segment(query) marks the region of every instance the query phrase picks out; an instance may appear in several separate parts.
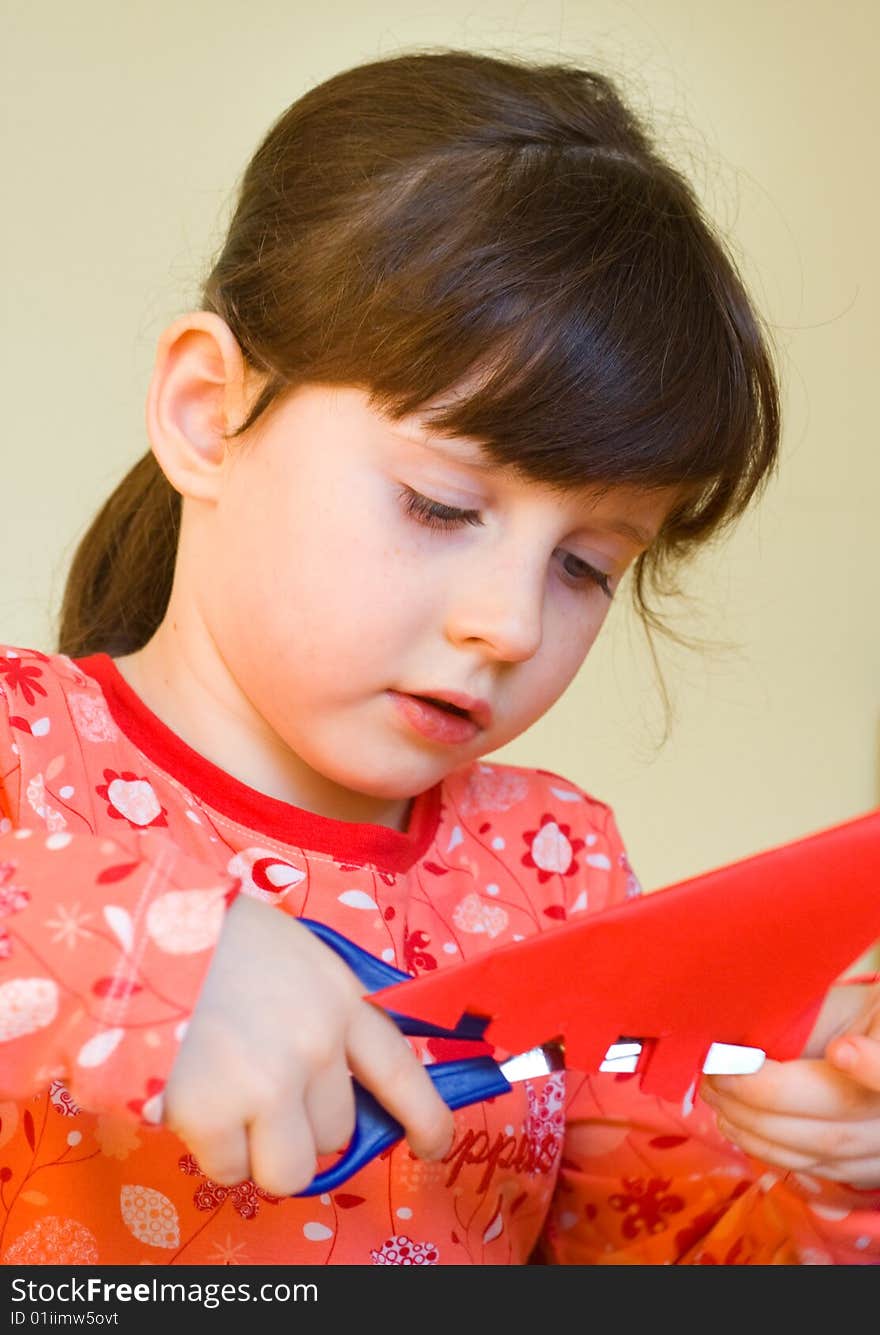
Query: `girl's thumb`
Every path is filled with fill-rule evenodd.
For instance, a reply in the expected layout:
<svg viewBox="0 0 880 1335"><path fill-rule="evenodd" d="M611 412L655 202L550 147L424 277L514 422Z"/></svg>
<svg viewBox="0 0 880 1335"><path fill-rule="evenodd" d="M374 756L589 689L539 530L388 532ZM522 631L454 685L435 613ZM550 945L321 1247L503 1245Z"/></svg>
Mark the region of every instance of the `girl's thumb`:
<svg viewBox="0 0 880 1335"><path fill-rule="evenodd" d="M880 1092L880 1039L857 1034L847 1034L831 1041L826 1048L826 1059L853 1080L867 1088Z"/></svg>

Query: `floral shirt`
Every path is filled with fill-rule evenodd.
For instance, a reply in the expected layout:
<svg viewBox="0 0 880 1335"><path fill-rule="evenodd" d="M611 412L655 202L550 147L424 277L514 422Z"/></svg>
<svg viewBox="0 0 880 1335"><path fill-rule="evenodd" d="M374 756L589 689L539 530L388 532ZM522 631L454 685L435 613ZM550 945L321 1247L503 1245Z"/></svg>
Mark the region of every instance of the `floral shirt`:
<svg viewBox="0 0 880 1335"><path fill-rule="evenodd" d="M0 646L0 1264L611 1264L880 1263L880 1196L802 1175L770 1171L720 1138L711 1111L692 1095L676 1106L640 1094L639 1077L568 1071L514 1085L511 1092L457 1112L455 1140L443 1162L423 1163L401 1142L325 1196L276 1198L249 1181L227 1188L209 1179L183 1143L161 1125L162 1091L232 900L239 891L330 925L370 952L411 973L444 968L639 893L610 809L553 772L496 763L472 762L414 799L406 831L325 819L248 788L192 750L143 705L106 654L81 660ZM450 1040L415 1040L426 1062L462 1054Z"/></svg>

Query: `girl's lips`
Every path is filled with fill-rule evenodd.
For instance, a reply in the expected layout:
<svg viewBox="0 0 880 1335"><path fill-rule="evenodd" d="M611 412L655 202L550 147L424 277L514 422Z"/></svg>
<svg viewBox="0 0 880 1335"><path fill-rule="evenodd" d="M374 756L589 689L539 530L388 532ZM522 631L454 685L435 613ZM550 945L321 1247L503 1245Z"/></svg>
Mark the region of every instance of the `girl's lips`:
<svg viewBox="0 0 880 1335"><path fill-rule="evenodd" d="M460 744L471 740L480 730L477 724L471 719L449 712L418 697L389 690L387 693L399 711L415 730L430 740L448 744Z"/></svg>

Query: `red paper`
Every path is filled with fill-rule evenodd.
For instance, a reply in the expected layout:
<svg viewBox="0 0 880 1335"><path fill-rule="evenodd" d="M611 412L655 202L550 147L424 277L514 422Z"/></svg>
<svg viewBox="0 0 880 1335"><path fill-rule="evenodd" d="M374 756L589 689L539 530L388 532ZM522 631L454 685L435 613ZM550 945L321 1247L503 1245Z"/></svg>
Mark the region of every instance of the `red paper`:
<svg viewBox="0 0 880 1335"><path fill-rule="evenodd" d="M485 1039L512 1054L559 1036L564 1039L568 1067L596 1071L609 1045L623 1035L649 1040L639 1066L644 1092L675 1100L684 1096L701 1069L709 1048L714 1041L759 1047L779 1061L800 1055L829 986L880 937L880 810L635 899L453 967L434 971L371 995L370 1000L404 1014L452 1028L465 1012L490 1017Z"/></svg>

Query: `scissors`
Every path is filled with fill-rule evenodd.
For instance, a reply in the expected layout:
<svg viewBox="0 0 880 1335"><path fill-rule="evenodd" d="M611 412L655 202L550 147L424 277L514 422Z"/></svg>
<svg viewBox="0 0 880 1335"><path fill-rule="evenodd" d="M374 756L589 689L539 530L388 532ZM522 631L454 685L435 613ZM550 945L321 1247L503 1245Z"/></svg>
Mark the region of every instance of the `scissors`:
<svg viewBox="0 0 880 1335"><path fill-rule="evenodd" d="M448 1106L453 1110L510 1092L514 1084L565 1069L564 1040L554 1039L497 1063L484 1049L468 1057L432 1064L424 1068ZM319 1173L298 1196L313 1196L338 1188L363 1166L404 1137L404 1128L364 1086L354 1079L356 1120L354 1133L343 1155L330 1167ZM364 950L343 935L315 920L303 918L299 921L343 959L369 993L412 982L412 977ZM488 1017L465 1012L452 1029L400 1013L383 1003L383 1008L404 1035L472 1041L483 1049ZM758 1070L766 1057L762 1049L722 1043L713 1043L702 1067L705 1073L748 1073ZM640 1039L624 1038L608 1047L599 1071L636 1072L644 1045Z"/></svg>

